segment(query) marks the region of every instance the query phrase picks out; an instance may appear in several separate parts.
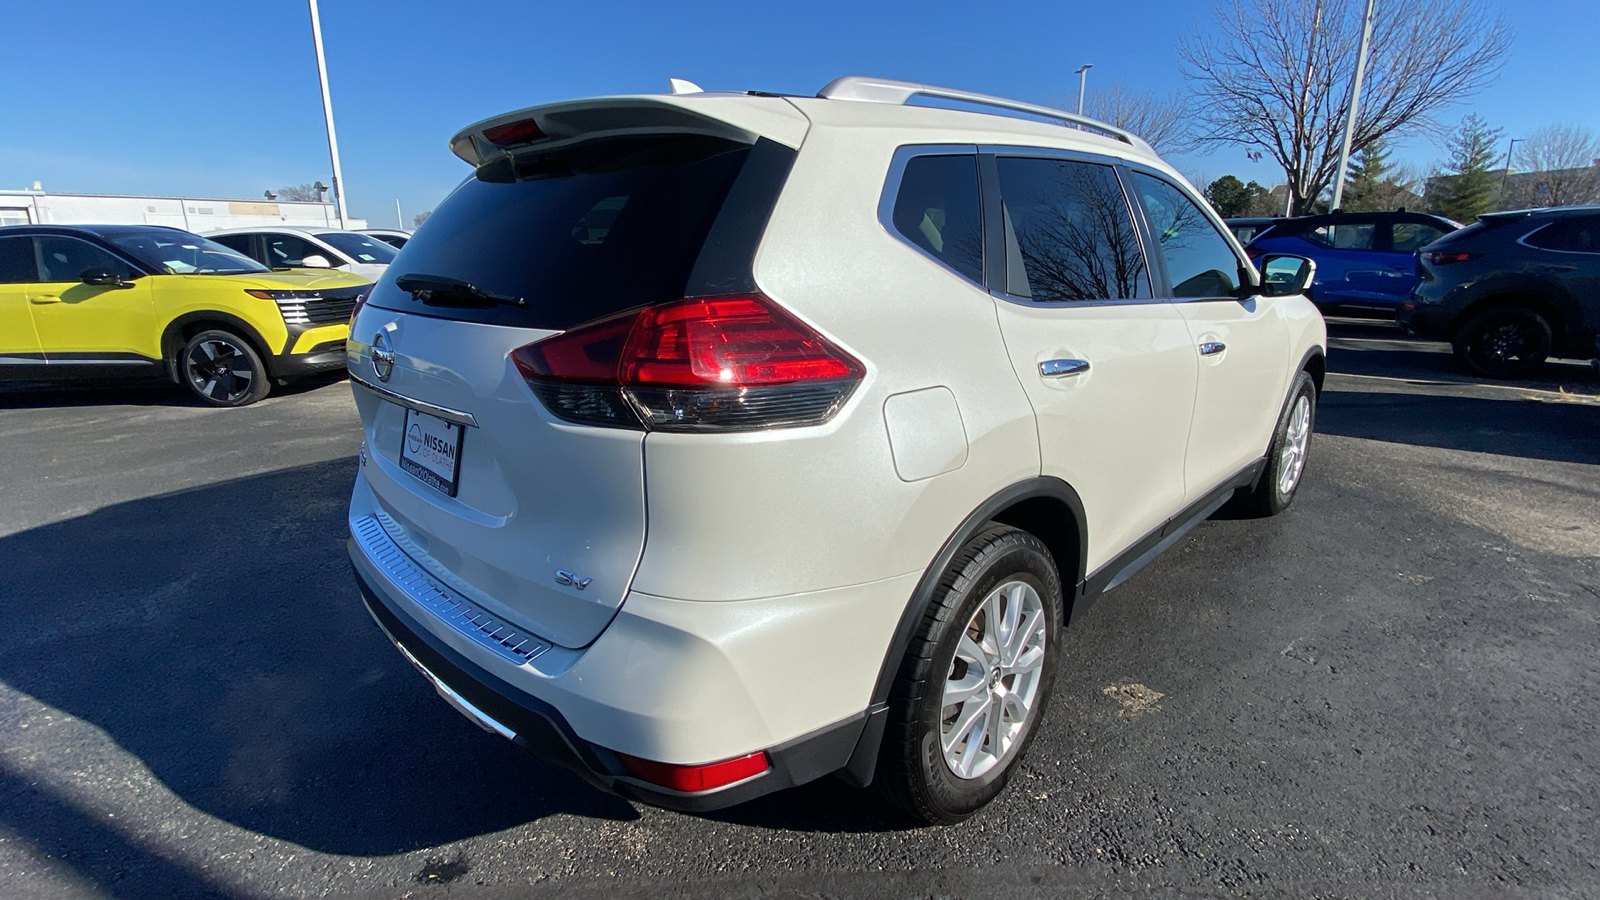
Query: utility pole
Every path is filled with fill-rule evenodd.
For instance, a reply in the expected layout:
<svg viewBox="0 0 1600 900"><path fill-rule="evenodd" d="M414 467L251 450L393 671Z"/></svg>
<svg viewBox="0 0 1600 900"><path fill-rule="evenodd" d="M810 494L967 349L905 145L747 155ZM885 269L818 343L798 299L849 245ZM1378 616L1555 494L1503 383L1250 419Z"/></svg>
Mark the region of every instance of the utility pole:
<svg viewBox="0 0 1600 900"><path fill-rule="evenodd" d="M1502 204L1506 202L1506 198L1509 176L1511 174L1514 144L1523 140L1523 139L1512 138L1508 144L1508 149L1501 187L1501 200Z"/></svg>
<svg viewBox="0 0 1600 900"><path fill-rule="evenodd" d="M1091 68L1093 64L1084 64L1074 72L1080 75L1080 88L1078 97L1077 112L1079 116L1083 115L1084 101L1087 70Z"/></svg>
<svg viewBox="0 0 1600 900"><path fill-rule="evenodd" d="M309 0L310 15L323 104L332 166L332 188L335 200L340 228L345 228L347 216L331 101L325 62L317 0Z"/></svg>
<svg viewBox="0 0 1600 900"><path fill-rule="evenodd" d="M1351 147L1360 98L1360 94L1372 31L1375 0L1367 0L1363 33L1358 54L1357 64L1352 85L1339 163L1330 207L1330 211L1337 211L1341 206Z"/></svg>
<svg viewBox="0 0 1600 900"><path fill-rule="evenodd" d="M404 231L404 223L399 198L396 199L397 226L400 230Z"/></svg>

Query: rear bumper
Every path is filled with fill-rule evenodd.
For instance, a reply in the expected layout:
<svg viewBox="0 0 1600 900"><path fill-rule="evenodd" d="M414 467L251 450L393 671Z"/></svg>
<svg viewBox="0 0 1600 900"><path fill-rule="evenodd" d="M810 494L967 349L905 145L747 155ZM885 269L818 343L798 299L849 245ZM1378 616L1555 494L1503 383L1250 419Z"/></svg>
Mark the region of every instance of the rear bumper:
<svg viewBox="0 0 1600 900"><path fill-rule="evenodd" d="M697 812L726 806L842 770L856 783L868 782L883 710L867 715L873 684L916 575L836 590L746 601L684 601L631 593L608 627L586 648L555 646L500 617L430 572L438 564L417 547L402 551L395 530L401 526L382 511L362 469L352 496L350 557L365 599L379 625L467 717L609 791L671 808ZM691 767L757 752L766 751L772 768L745 781L703 793L679 794L625 774L616 753ZM880 607L886 611L879 629L864 612ZM838 637L840 621L852 622L849 636Z"/></svg>
<svg viewBox="0 0 1600 900"><path fill-rule="evenodd" d="M627 775L613 751L582 739L556 707L510 687L431 635L405 612L385 600L357 566L355 573L367 610L389 638L434 686L441 696L479 726L508 738L543 761L567 769L598 788L635 800L686 812L710 811L742 803L771 792L798 785L846 767L866 723L866 713L767 750L772 766L765 773L720 789L698 793L683 793L651 785ZM351 554L362 553L352 540Z"/></svg>

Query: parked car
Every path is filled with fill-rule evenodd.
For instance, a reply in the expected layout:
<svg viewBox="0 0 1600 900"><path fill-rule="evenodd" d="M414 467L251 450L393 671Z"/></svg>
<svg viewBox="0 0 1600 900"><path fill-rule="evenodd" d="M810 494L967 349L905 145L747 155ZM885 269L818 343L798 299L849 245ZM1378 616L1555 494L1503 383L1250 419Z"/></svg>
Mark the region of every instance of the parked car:
<svg viewBox="0 0 1600 900"><path fill-rule="evenodd" d="M374 237L390 245L396 249L402 248L411 236L411 232L401 230L383 229L364 229L360 233Z"/></svg>
<svg viewBox="0 0 1600 900"><path fill-rule="evenodd" d="M231 229L211 233L206 236L274 269L297 268L338 268L371 280L378 278L397 253L396 249L383 241L360 232L329 228L262 227Z"/></svg>
<svg viewBox="0 0 1600 900"><path fill-rule="evenodd" d="M1236 217L1223 219L1224 223L1234 235L1241 244L1247 244L1256 236L1272 225L1283 220L1283 217L1271 216L1269 217Z"/></svg>
<svg viewBox="0 0 1600 900"><path fill-rule="evenodd" d="M342 272L275 272L225 246L171 227L120 225L27 225L0 228L0 379L43 380L164 376L187 386L203 404L239 407L267 396L272 382L342 369L350 314L357 300L372 286L366 279Z"/></svg>
<svg viewBox="0 0 1600 900"><path fill-rule="evenodd" d="M1369 213L1337 213L1280 220L1253 238L1245 248L1252 258L1273 253L1289 253L1308 257L1316 261L1316 279L1311 297L1324 312L1391 318L1417 283L1416 251L1432 241L1461 227L1456 222L1436 216L1401 211Z"/></svg>
<svg viewBox="0 0 1600 900"><path fill-rule="evenodd" d="M1424 247L1419 256L1420 282L1396 317L1400 325L1415 335L1451 342L1456 355L1472 372L1491 377L1518 377L1533 373L1549 356L1592 358L1600 355L1600 205L1511 211L1480 216L1477 221Z"/></svg>
<svg viewBox="0 0 1600 900"><path fill-rule="evenodd" d="M626 796L689 811L721 807L832 773L880 789L917 820L951 824L998 795L1038 729L1061 661L1064 626L1231 498L1253 515L1283 512L1300 485L1323 367L1325 324L1302 292L1314 264L1296 256L1262 260L1280 289L1264 289L1243 251L1181 177L1135 135L1057 110L929 86L851 77L833 81L815 98L700 93L580 100L524 109L467 127L450 145L475 171L435 211L355 315L347 359L365 436L349 513L350 555L371 615L447 701L477 723ZM908 104L918 96L989 109L944 109Z"/></svg>

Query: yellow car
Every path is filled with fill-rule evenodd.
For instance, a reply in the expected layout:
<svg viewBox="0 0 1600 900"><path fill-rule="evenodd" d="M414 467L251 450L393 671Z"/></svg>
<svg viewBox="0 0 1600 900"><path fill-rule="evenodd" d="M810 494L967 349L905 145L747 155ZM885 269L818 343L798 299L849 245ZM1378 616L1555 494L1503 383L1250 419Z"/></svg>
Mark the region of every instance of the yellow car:
<svg viewBox="0 0 1600 900"><path fill-rule="evenodd" d="M49 380L161 375L186 385L204 405L241 406L265 398L273 382L343 368L350 313L372 286L365 278L330 270L272 270L224 246L179 229L139 225L25 225L0 228L0 380Z"/></svg>

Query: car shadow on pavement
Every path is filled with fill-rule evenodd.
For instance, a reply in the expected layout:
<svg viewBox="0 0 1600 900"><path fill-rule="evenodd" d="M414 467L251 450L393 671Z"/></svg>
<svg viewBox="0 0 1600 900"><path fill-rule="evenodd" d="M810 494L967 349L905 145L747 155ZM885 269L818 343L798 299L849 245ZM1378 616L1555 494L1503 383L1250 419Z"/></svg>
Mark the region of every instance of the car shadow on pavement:
<svg viewBox="0 0 1600 900"><path fill-rule="evenodd" d="M357 596L345 555L345 510L355 461L344 458L110 506L82 516L0 538L0 679L11 688L102 730L182 801L232 825L319 851L350 855L394 854L488 833L560 812L622 821L639 815L632 806L536 762L509 743L473 728L436 696L378 631ZM65 833L93 847L99 832L46 804L2 819L26 838L48 844ZM0 810L28 807L24 781L0 779ZM70 749L91 759L106 752L94 745ZM45 746L46 761L61 750Z"/></svg>
<svg viewBox="0 0 1600 900"><path fill-rule="evenodd" d="M1390 442L1563 462L1593 464L1600 461L1600 403L1576 400L1504 399L1412 393L1327 390L1319 397L1316 432Z"/></svg>
<svg viewBox="0 0 1600 900"><path fill-rule="evenodd" d="M52 382L0 382L0 409L50 408L104 406L200 406L199 402L184 386L165 380L150 378L111 382L99 381L86 381L74 383ZM317 389L345 379L345 372L338 370L330 373L297 379L287 384L273 384L270 397L285 397Z"/></svg>

